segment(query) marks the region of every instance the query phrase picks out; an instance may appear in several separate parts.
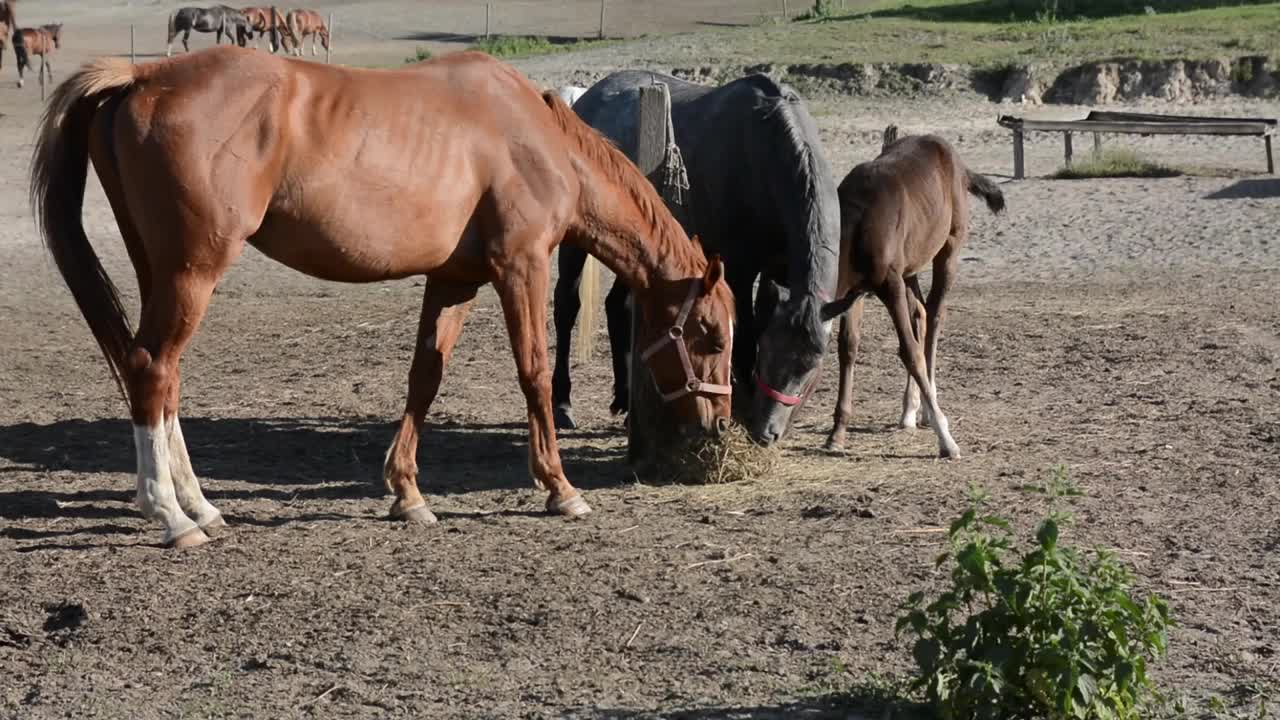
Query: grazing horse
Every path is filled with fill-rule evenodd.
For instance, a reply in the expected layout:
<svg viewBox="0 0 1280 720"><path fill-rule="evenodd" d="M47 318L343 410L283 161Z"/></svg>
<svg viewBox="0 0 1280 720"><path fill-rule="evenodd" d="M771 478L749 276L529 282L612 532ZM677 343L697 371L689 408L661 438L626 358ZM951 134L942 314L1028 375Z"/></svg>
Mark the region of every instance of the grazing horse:
<svg viewBox="0 0 1280 720"><path fill-rule="evenodd" d="M24 70L31 65L31 55L38 55L42 59L37 78L43 79L46 72L50 82L53 78L51 56L54 50L60 48L62 24L47 24L37 28L24 28L16 30L13 35L14 50L19 78L17 83L20 88L24 86Z"/></svg>
<svg viewBox="0 0 1280 720"><path fill-rule="evenodd" d="M417 438L469 308L482 284L494 284L504 313L530 423L529 468L535 484L549 491L547 511L575 518L592 510L564 475L552 418L546 322L551 253L562 240L586 249L635 288L643 347L656 347L647 364L658 386L675 389L668 402L687 432L713 432L727 425L733 298L723 278L723 264L687 236L635 165L577 118L554 92L541 93L517 70L482 53L462 52L389 71L301 63L239 48L216 47L175 59L142 65L108 57L89 63L55 89L42 122L30 173L33 210L47 247L129 403L138 463L138 502L146 516L163 524L165 543L185 547L207 542L206 531L223 525L220 512L205 499L191 466L178 419L179 359L207 309L216 284L247 243L279 262L321 279L364 283L426 274L424 298L404 413L384 464L383 479L395 496L391 517L417 523L435 522L417 486ZM81 217L88 161L96 169L137 275L142 307L137 333L132 332L118 294L86 237Z"/></svg>
<svg viewBox="0 0 1280 720"><path fill-rule="evenodd" d="M303 56L303 45L308 36L312 39L311 49L313 57L317 54L316 47L316 40L319 39L324 49L330 50L330 41L329 30L323 17L315 11L303 9L297 9L289 11L286 19L295 43L293 51L296 56Z"/></svg>
<svg viewBox="0 0 1280 720"><path fill-rule="evenodd" d="M991 211L997 213L1006 207L1002 191L988 179L966 168L950 145L939 136L907 136L886 144L879 158L856 166L839 185L841 209L840 303L851 307L841 320L839 339L840 382L838 400L828 447L842 447L852 404L852 375L859 337L863 296L873 292L888 309L899 339L899 355L909 374L901 422L904 427L915 428L918 403L911 407L912 383L923 392L927 420L937 435L941 457L959 457L961 451L949 432L949 424L938 404L935 380L937 342L945 314L944 300L955 279L960 250L968 238L970 192L984 200ZM925 319L913 318L920 295L916 275L932 265L931 289L924 303Z"/></svg>
<svg viewBox="0 0 1280 720"><path fill-rule="evenodd" d="M259 47L260 39L265 36L268 38L269 49L274 53L283 46L287 52L290 39L296 45L298 40L292 36L292 32L287 23L283 14L275 7L249 7L240 9L245 18L253 35L255 49Z"/></svg>
<svg viewBox="0 0 1280 720"><path fill-rule="evenodd" d="M11 32L15 30L17 26L16 17L13 8L13 4L14 0L0 0L0 68L2 68L4 51L10 39Z"/></svg>
<svg viewBox="0 0 1280 720"><path fill-rule="evenodd" d="M573 107L577 114L633 157L637 141L637 113L640 88L660 81L669 87L675 140L688 172L688 231L699 236L707 249L724 257L728 282L736 297L738 342L733 359L735 412L746 416L749 433L762 445L784 437L795 410L815 384L834 316L824 315L824 304L833 299L838 269L839 207L834 178L823 153L816 126L797 93L759 73L714 88L647 71L622 71L596 82ZM569 367L571 333L580 305L577 289L586 254L568 246L561 249L554 300L557 340L553 395L560 427L572 427ZM625 282L617 280L605 302L614 374L613 413L628 409L630 344ZM753 307L754 283L762 275L761 292Z"/></svg>
<svg viewBox="0 0 1280 720"><path fill-rule="evenodd" d="M251 27L248 20L239 10L223 5L218 5L208 8L184 7L169 15L166 56L171 56L173 43L176 36L181 32L184 51L190 52L189 38L192 31L215 33L215 43L220 44L224 33L230 42L234 42L242 47L247 46L247 40L251 33Z"/></svg>

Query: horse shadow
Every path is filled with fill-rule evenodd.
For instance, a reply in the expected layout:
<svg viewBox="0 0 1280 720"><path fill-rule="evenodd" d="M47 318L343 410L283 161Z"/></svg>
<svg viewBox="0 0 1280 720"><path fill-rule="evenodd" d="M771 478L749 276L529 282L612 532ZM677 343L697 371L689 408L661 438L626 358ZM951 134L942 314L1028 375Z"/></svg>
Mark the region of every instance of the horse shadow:
<svg viewBox="0 0 1280 720"><path fill-rule="evenodd" d="M217 418L183 417L183 431L196 473L208 483L205 492L215 503L220 499L357 499L385 496L381 464L396 427L382 418ZM528 428L523 423L466 424L446 421L426 424L419 446L419 483L428 495L458 495L501 489L528 489L531 485L528 468ZM0 427L0 478L17 473L134 474L136 461L127 420L77 419L44 424L25 422ZM131 511L115 503L133 503L134 488L63 491L47 485L41 488L0 491L0 518L67 517L103 521L103 533L117 529L106 521ZM619 435L621 430L608 428L597 431L580 430L563 434L562 458L567 476L582 490L617 486L631 481L623 443L599 443ZM219 488L217 481L234 481L258 487Z"/></svg>
<svg viewBox="0 0 1280 720"><path fill-rule="evenodd" d="M932 716L924 705L902 698L888 688L879 687L869 680L850 689L793 701L773 704L709 707L656 712L619 709L597 709L576 713L569 713L566 717L577 720L787 720L799 717L815 720L877 720L888 717L918 720Z"/></svg>
<svg viewBox="0 0 1280 720"><path fill-rule="evenodd" d="M484 34L473 34L430 31L408 33L396 36L394 40L405 41L455 43L475 44L486 39L493 40L508 37L519 37L532 36L545 41L553 45L571 45L587 40L594 40L598 39L594 34L569 36L565 35L507 34L490 34L487 39Z"/></svg>
<svg viewBox="0 0 1280 720"><path fill-rule="evenodd" d="M1223 199L1266 199L1280 197L1280 178L1260 178L1258 179L1245 179L1207 195L1206 199L1214 200Z"/></svg>

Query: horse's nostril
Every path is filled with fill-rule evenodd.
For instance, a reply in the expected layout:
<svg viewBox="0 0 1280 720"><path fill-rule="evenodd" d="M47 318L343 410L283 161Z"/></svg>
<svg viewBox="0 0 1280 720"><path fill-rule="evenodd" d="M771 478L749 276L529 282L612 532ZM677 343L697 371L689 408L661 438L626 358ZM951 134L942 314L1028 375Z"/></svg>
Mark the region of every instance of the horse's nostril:
<svg viewBox="0 0 1280 720"><path fill-rule="evenodd" d="M715 430L718 435L722 435L729 430L731 422L730 418L726 417L718 417L715 422Z"/></svg>

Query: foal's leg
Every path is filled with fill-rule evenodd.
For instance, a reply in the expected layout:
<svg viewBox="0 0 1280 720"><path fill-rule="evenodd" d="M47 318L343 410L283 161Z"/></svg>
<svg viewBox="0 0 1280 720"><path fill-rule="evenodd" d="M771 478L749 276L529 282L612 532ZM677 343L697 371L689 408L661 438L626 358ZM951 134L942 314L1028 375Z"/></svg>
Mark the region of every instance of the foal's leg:
<svg viewBox="0 0 1280 720"><path fill-rule="evenodd" d="M515 358L521 388L526 398L530 429L530 471L536 485L550 491L546 505L547 511L573 517L581 516L591 512L591 508L564 475L552 416L550 378L547 363L546 314L545 301L549 279L549 258L533 255L524 260L517 260L495 283L502 305Z"/></svg>
<svg viewBox="0 0 1280 720"><path fill-rule="evenodd" d="M838 339L839 379L838 397L833 421L833 427L826 443L828 449L836 450L845 447L847 428L852 412L853 375L857 352L860 342L860 327L865 306L865 294L857 298L841 318Z"/></svg>
<svg viewBox="0 0 1280 720"><path fill-rule="evenodd" d="M417 341L410 373L406 406L400 427L386 455L384 466L384 480L388 489L397 496L389 513L394 518L420 524L433 524L437 520L427 507L418 489L416 456L420 429L440 386L444 369L459 336L470 305L478 289L477 285L456 285L440 283L427 279Z"/></svg>
<svg viewBox="0 0 1280 720"><path fill-rule="evenodd" d="M184 52L190 52L189 45L190 29L184 31L182 38L183 48L184 46Z"/></svg>
<svg viewBox="0 0 1280 720"><path fill-rule="evenodd" d="M926 314L923 295L920 288L918 275L908 277L905 281L912 295L911 299L913 331L918 343L923 343L926 335ZM919 388L908 374L904 391L902 405L902 413L899 424L902 429L915 429L918 425L918 415L921 408Z"/></svg>
<svg viewBox="0 0 1280 720"><path fill-rule="evenodd" d="M614 397L610 405L611 414L617 415L629 412L629 386L631 365L631 314L628 307L629 289L625 282L615 276L614 283L605 299L606 319L614 379Z"/></svg>
<svg viewBox="0 0 1280 720"><path fill-rule="evenodd" d="M567 429L577 428L572 414L570 364L573 329L578 317L581 305L579 290L582 274L588 255L586 251L563 242L559 247L557 262L559 271L553 298L553 318L557 340L552 381L552 394L556 428Z"/></svg>
<svg viewBox="0 0 1280 720"><path fill-rule="evenodd" d="M912 377L923 390L924 399L929 409L931 422L938 437L941 457L959 457L960 451L949 432L949 424L938 405L936 395L927 375L927 370L923 351L911 327L911 301L905 283L900 276L892 275L876 293L889 310L899 338L899 353L903 363Z"/></svg>
<svg viewBox="0 0 1280 720"><path fill-rule="evenodd" d="M959 253L952 250L964 242L961 236L958 243L954 238L934 260L933 280L928 298L925 305L927 314L927 330L924 345L929 380L937 394L936 366L937 362L937 346L942 324L945 319L946 311L944 300L954 282L957 268Z"/></svg>

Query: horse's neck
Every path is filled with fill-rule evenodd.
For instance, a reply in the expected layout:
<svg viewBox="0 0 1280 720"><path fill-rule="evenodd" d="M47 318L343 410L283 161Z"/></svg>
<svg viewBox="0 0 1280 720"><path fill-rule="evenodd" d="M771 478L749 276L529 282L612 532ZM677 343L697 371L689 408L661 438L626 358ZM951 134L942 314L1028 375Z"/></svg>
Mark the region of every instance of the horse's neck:
<svg viewBox="0 0 1280 720"><path fill-rule="evenodd" d="M658 205L651 213L644 208L636 192L605 178L602 173L595 173L582 179L582 197L578 220L571 230L571 238L574 243L598 259L632 288L642 290L652 286L657 280L674 280L699 275L705 270L705 261L674 220L666 213L655 193L652 201Z"/></svg>

